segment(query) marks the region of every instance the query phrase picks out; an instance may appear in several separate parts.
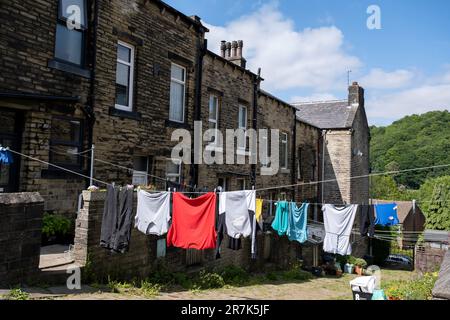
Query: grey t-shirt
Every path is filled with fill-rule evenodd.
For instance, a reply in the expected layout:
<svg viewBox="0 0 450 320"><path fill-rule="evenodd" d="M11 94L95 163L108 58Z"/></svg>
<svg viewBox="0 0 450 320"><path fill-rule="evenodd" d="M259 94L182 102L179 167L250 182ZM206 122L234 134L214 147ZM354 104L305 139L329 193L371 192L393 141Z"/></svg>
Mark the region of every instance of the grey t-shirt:
<svg viewBox="0 0 450 320"><path fill-rule="evenodd" d="M139 189L137 199L137 213L135 219L135 227L140 231L148 235L157 235L159 236L167 233L169 228L169 223L171 219L170 214L170 193L168 192L150 193Z"/></svg>

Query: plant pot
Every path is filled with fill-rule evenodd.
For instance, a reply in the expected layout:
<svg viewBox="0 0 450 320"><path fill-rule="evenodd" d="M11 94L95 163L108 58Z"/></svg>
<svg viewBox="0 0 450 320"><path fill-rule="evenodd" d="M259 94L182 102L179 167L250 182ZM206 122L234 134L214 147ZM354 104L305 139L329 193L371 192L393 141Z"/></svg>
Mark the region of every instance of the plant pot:
<svg viewBox="0 0 450 320"><path fill-rule="evenodd" d="M345 264L344 269L345 273L352 274L354 271L354 265L350 264Z"/></svg>
<svg viewBox="0 0 450 320"><path fill-rule="evenodd" d="M355 273L361 276L363 272L363 268L359 266L355 266Z"/></svg>

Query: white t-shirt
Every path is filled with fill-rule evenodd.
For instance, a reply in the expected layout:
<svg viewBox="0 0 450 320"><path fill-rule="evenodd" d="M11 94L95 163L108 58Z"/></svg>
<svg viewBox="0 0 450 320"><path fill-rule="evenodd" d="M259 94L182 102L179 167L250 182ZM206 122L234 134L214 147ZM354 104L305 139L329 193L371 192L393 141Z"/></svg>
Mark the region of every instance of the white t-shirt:
<svg viewBox="0 0 450 320"><path fill-rule="evenodd" d="M148 235L157 235L159 236L167 233L169 228L169 223L171 219L170 214L170 192L150 193L139 189L137 197L137 213L135 219L135 227L140 231Z"/></svg>
<svg viewBox="0 0 450 320"><path fill-rule="evenodd" d="M252 227L249 214L249 211L255 212L256 208L256 191L252 190L246 191L237 191L220 193L219 200L219 214L223 214L226 213L225 222L228 235L233 238L247 237L252 234Z"/></svg>
<svg viewBox="0 0 450 320"><path fill-rule="evenodd" d="M350 238L358 206L359 205L337 206L329 204L322 205L322 210L324 213L324 222L325 232L326 232L323 246L323 250L330 253L344 255L350 255L352 251L350 242Z"/></svg>

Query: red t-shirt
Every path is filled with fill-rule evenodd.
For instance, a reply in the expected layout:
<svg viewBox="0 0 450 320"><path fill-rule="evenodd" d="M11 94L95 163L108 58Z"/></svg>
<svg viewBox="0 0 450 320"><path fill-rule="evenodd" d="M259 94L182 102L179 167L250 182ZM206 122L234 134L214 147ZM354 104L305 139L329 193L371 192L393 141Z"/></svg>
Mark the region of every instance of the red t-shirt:
<svg viewBox="0 0 450 320"><path fill-rule="evenodd" d="M216 247L216 232L215 227L216 193L208 193L200 197L193 199L188 198L181 193L173 193L173 203L172 224L168 232L167 239L167 246L173 246L186 249L198 249L196 250L212 249Z"/></svg>

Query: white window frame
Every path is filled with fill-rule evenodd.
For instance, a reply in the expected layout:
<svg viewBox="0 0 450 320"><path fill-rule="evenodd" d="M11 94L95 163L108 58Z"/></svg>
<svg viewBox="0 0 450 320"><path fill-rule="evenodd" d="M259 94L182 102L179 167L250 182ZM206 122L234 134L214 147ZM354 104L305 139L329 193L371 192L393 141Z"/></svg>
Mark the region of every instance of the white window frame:
<svg viewBox="0 0 450 320"><path fill-rule="evenodd" d="M288 133L282 132L281 133L281 139L280 143L282 152L284 152L285 158L285 163L281 164L281 169L287 169L288 167Z"/></svg>
<svg viewBox="0 0 450 320"><path fill-rule="evenodd" d="M174 66L178 67L182 69L184 74L184 81L181 81L177 79L171 77L171 84L170 84L172 87L172 82L174 82L182 85L183 86L182 105L182 120L172 119L170 117L170 109L172 105L172 104L169 100L169 120L174 122L183 123L185 122L185 107L186 101L185 97L186 93L186 87L187 69L184 67L178 64L172 62L171 65L171 75L172 73L172 67Z"/></svg>
<svg viewBox="0 0 450 320"><path fill-rule="evenodd" d="M182 168L182 164L180 159L167 159L167 161L171 162L176 165L178 165L178 173L176 174L167 172L167 166L166 169L166 178L170 180L170 178L176 177L177 179L176 183L180 184L181 182L181 176Z"/></svg>
<svg viewBox="0 0 450 320"><path fill-rule="evenodd" d="M243 147L238 145L238 151L245 152L247 148L247 130L248 114L248 110L247 106L241 104L239 105L238 118L238 129L243 129L245 134L244 137L244 145ZM242 127L241 122L241 110L245 110L245 119L244 124Z"/></svg>
<svg viewBox="0 0 450 320"><path fill-rule="evenodd" d="M210 123L214 123L215 129L215 138L214 143L209 143L215 146L217 146L218 140L218 134L219 114L219 106L220 100L218 96L214 94L211 94L209 100L209 107L208 124ZM215 118L211 118L211 111L210 113L211 107L211 99L215 99L216 101L216 111Z"/></svg>
<svg viewBox="0 0 450 320"><path fill-rule="evenodd" d="M130 68L129 87L128 106L125 106L115 103L115 108L120 110L127 111L132 111L133 109L133 103L134 81L134 75L135 53L135 48L134 46L119 40L118 42L118 46L122 46L127 48L130 49L130 62L124 61L119 59L117 52L116 64L118 63L123 64L129 67ZM117 73L117 68L116 71Z"/></svg>

